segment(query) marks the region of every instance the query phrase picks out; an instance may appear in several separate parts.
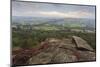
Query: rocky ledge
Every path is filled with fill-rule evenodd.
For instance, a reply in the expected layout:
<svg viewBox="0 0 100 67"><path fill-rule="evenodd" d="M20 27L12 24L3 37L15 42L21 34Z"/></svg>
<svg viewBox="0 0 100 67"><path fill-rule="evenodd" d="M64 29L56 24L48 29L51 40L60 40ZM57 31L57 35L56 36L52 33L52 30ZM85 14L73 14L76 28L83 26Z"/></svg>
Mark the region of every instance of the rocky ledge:
<svg viewBox="0 0 100 67"><path fill-rule="evenodd" d="M73 36L73 37L69 39L70 38L66 39L62 39L50 38L47 39L43 42L42 42L40 47L36 49L20 49L19 51L15 51L15 53L13 50L14 55L13 56L13 64L17 65L32 64L41 64L56 63L64 63L73 62L88 61L95 61L96 59L96 55L94 50L93 49L86 41L79 37L75 36Z"/></svg>

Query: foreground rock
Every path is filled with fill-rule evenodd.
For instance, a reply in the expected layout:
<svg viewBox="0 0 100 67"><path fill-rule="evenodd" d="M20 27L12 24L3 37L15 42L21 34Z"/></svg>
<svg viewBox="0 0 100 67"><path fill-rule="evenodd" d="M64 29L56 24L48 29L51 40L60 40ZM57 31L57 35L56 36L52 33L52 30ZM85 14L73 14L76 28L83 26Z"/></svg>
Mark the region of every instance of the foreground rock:
<svg viewBox="0 0 100 67"><path fill-rule="evenodd" d="M79 37L75 36L73 36L73 40L74 40L77 47L77 48L81 48L86 49L92 51L93 51L93 49L86 41Z"/></svg>
<svg viewBox="0 0 100 67"><path fill-rule="evenodd" d="M72 39L63 39L61 40L53 38L48 39L45 41L49 43L47 45L49 46L45 49L42 49L38 54L33 56L28 60L28 64L41 64L56 63L63 63L67 62L65 63L70 62L85 61L94 61L97 59L95 58L96 56L94 51L93 53L93 49L89 44L88 45L86 41L79 37L75 36L73 36ZM74 38L74 42L72 42L73 40ZM78 49L81 48L83 49Z"/></svg>
<svg viewBox="0 0 100 67"><path fill-rule="evenodd" d="M63 39L49 38L47 39L43 42L41 42L40 46L36 48L31 48L25 49L17 48L13 49L13 58L12 56L13 60L13 65L19 65L34 64L41 64L56 63L66 63L71 62L86 61L95 61L96 59L96 55L93 49L86 41L79 37L75 36L71 37L73 38Z"/></svg>

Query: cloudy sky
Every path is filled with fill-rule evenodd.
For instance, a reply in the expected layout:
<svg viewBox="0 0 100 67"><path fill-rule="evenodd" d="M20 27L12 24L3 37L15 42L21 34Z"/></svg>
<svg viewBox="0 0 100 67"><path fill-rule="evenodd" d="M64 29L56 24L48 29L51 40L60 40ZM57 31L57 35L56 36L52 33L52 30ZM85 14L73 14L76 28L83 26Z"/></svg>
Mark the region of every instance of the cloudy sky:
<svg viewBox="0 0 100 67"><path fill-rule="evenodd" d="M59 4L55 4L41 3L36 3L32 2L34 3L30 2L19 2L13 1L12 4L12 16L22 16L37 17L47 17L62 18L90 18L94 19L95 17L95 7L93 6L86 6L72 5Z"/></svg>

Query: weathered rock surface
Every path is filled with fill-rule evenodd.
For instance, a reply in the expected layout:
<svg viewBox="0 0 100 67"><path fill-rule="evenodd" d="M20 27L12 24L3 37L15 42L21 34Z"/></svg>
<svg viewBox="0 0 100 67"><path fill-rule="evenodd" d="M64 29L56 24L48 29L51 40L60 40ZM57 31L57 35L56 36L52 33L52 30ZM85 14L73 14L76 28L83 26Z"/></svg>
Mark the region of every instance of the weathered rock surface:
<svg viewBox="0 0 100 67"><path fill-rule="evenodd" d="M79 37L75 36L73 36L73 37L69 39L70 38L66 39L59 39L51 38L47 39L43 42L42 42L40 47L36 49L23 49L22 51L22 48L20 52L20 49L15 56L15 54L13 55L14 59L14 64L18 65L23 64L21 65L28 64L41 64L56 63L66 63L70 62L85 61L94 61L96 60L96 56L95 51L94 53L92 48L89 44L88 45L86 41ZM74 38L74 43L73 41ZM81 48L83 49L78 49Z"/></svg>
<svg viewBox="0 0 100 67"><path fill-rule="evenodd" d="M86 41L79 37L74 36L73 39L74 37L75 43L72 42L72 39L65 39L61 40L55 39L53 37L53 41L51 37L51 39L48 39L48 45L49 47L45 49L44 49L38 54L30 58L28 62L30 64L40 64L55 63L61 63L70 62L85 61L91 61L95 60L95 52L91 52L93 51L92 47L89 46ZM77 49L77 47L80 48L88 49L86 50L81 49L83 50L80 49Z"/></svg>
<svg viewBox="0 0 100 67"><path fill-rule="evenodd" d="M83 48L88 50L93 51L93 49L86 41L79 37L75 36L73 36L73 38L76 44L77 48Z"/></svg>

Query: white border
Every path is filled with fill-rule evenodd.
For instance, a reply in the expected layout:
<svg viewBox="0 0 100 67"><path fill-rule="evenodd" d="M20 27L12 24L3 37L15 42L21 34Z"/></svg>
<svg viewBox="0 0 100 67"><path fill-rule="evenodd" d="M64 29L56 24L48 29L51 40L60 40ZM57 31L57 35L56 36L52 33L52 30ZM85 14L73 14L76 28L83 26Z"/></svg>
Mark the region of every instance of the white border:
<svg viewBox="0 0 100 67"><path fill-rule="evenodd" d="M0 0L0 67L10 67L10 0ZM65 66L70 67L76 67L74 66L81 67L87 67L89 66L94 67L98 67L100 62L100 45L99 40L100 42L99 38L100 40L100 2L99 2L100 0L30 0L33 1L47 2L62 3L77 4L81 4L92 5L96 5L97 7L97 61L95 62L88 62L76 63L62 64L45 65L38 65L38 67L53 67L51 66L56 67L67 67ZM27 66L30 67L32 66Z"/></svg>

